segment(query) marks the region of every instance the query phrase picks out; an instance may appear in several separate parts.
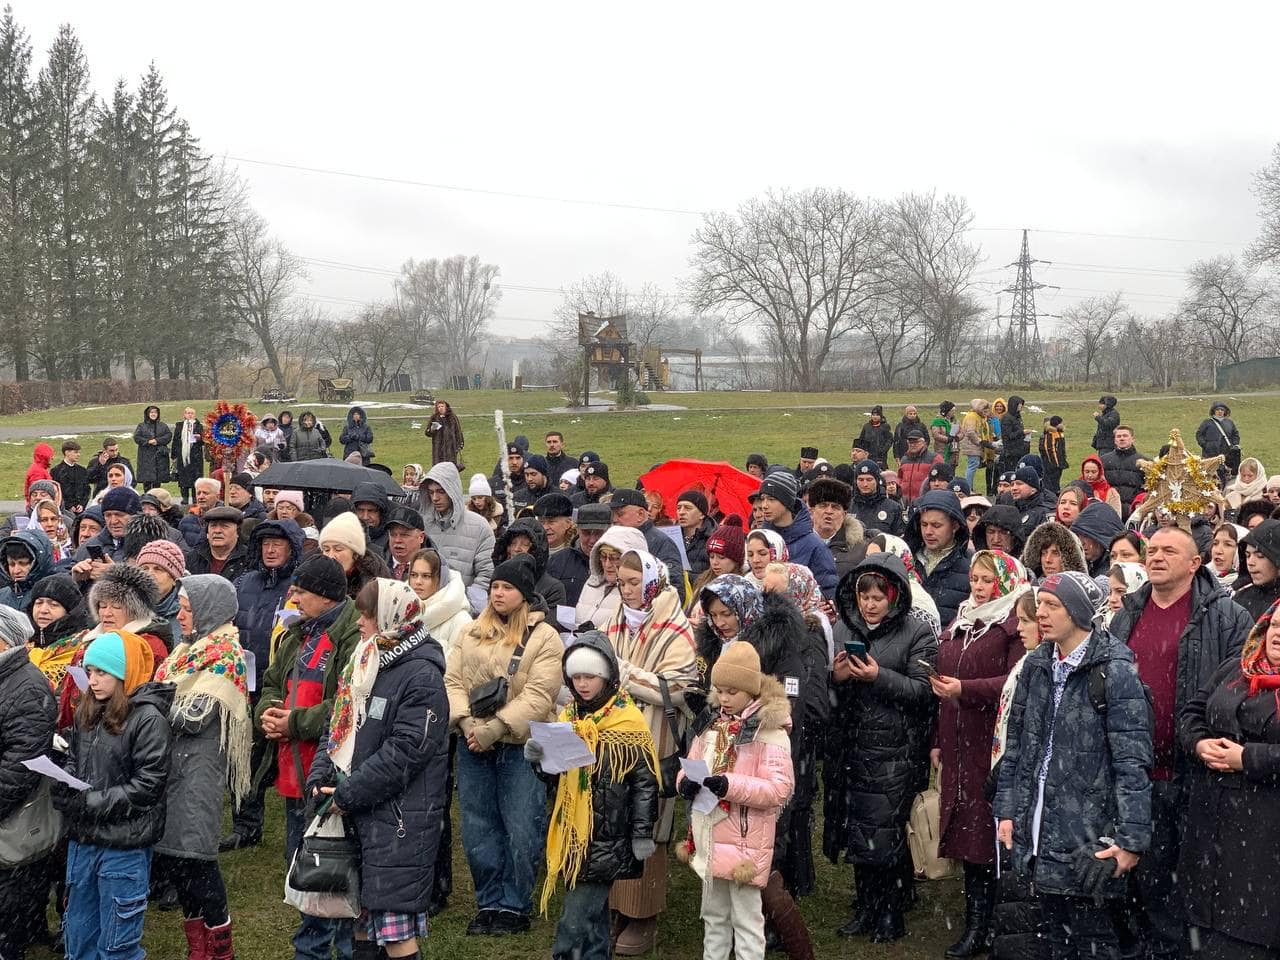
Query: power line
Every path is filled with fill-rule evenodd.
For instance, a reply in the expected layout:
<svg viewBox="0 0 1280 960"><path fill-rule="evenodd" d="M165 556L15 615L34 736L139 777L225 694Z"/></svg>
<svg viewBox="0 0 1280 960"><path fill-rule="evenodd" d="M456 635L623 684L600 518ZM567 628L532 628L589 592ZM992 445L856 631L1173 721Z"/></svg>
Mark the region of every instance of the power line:
<svg viewBox="0 0 1280 960"><path fill-rule="evenodd" d="M1200 238L1168 237L1143 235L1065 230L1042 228L1031 228L1031 232L1048 234L1108 239L1121 239L1160 242L1202 244L1217 246L1234 246L1241 247L1247 245L1248 241L1231 241L1211 240ZM992 227L968 227L971 232L1017 232L1024 228Z"/></svg>

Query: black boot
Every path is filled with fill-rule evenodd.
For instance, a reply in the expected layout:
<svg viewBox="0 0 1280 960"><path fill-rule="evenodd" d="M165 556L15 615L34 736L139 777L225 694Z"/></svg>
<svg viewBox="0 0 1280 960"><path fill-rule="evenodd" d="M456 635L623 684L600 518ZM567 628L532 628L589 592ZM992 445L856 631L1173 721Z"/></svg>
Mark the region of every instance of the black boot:
<svg viewBox="0 0 1280 960"><path fill-rule="evenodd" d="M352 960L384 960L387 956L386 951L373 940L353 940Z"/></svg>
<svg viewBox="0 0 1280 960"><path fill-rule="evenodd" d="M881 871L871 867L857 866L854 869L854 913L850 920L836 931L838 936L846 938L870 934L875 927L877 916L877 902L882 892L879 888L882 884Z"/></svg>
<svg viewBox="0 0 1280 960"><path fill-rule="evenodd" d="M904 906L907 890L912 878L910 857L904 852L904 859L887 868L882 871L882 892L875 918L875 925L871 933L870 943L891 943L905 936Z"/></svg>
<svg viewBox="0 0 1280 960"><path fill-rule="evenodd" d="M995 887L994 868L988 865L966 863L964 864L966 909L965 916L965 929L960 939L945 951L945 956L951 960L966 960L986 952L989 946L990 921L995 899Z"/></svg>

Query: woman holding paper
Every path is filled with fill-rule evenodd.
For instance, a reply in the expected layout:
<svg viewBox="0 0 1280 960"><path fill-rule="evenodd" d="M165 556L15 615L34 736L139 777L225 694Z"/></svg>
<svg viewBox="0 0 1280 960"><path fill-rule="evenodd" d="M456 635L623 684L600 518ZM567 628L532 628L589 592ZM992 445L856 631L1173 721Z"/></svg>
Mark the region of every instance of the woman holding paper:
<svg viewBox="0 0 1280 960"><path fill-rule="evenodd" d="M684 692L698 683L693 630L682 610L678 592L670 585L664 564L644 550L629 550L620 558L617 577L622 604L609 621L606 633L617 654L624 688L640 708L656 743L660 759L676 753L679 746L664 713L664 699L677 711L676 724L683 726L689 713L684 702ZM656 941L657 917L665 907L667 886L667 845L672 839L675 799L660 800L655 832L656 852L646 859L642 877L615 883L609 900L621 926L614 951L621 956L635 956L650 951Z"/></svg>
<svg viewBox="0 0 1280 960"><path fill-rule="evenodd" d="M102 633L88 646L82 663L88 674L88 688L77 704L73 726L65 733L68 743L64 769L90 786L82 791L56 781L51 788L54 804L61 810L69 839L66 876L68 894L64 925L67 957L139 956L148 895L152 847L162 836L165 824L164 794L171 762L170 710L175 690L173 685L148 682L153 672L152 652L145 640L125 630Z"/></svg>
<svg viewBox="0 0 1280 960"><path fill-rule="evenodd" d="M530 927L533 885L541 862L546 816L546 790L522 754L531 721L552 721L562 682L560 664L563 645L536 592L536 569L532 558L518 554L495 568L485 609L459 637L449 657L445 677L451 726L460 734L456 760L463 844L474 882L479 911L466 930L470 935L500 935L526 932Z"/></svg>
<svg viewBox="0 0 1280 960"><path fill-rule="evenodd" d="M190 955L217 960L232 958L232 926L225 886L217 863L224 787L229 785L234 803L239 803L249 789L251 734L246 663L234 622L238 607L235 586L219 575L194 575L178 580L178 621L183 639L156 671L156 682L173 685L174 699L170 715L174 759L166 795L165 833L156 846L155 873L176 888Z"/></svg>
<svg viewBox="0 0 1280 960"><path fill-rule="evenodd" d="M406 583L381 577L364 586L356 597L361 641L341 674L326 745L317 754L308 778L307 793L318 803L327 795L358 835L361 853L360 902L364 914L356 923L352 960L419 957L417 938L426 936L445 795L448 741L446 716L448 707L443 680L445 656L423 621L423 603Z"/></svg>

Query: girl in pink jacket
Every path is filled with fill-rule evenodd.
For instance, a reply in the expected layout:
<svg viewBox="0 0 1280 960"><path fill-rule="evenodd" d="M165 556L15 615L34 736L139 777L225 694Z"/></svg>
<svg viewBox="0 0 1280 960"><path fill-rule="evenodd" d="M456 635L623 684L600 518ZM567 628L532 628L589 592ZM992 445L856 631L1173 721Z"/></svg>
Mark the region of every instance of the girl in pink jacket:
<svg viewBox="0 0 1280 960"><path fill-rule="evenodd" d="M732 952L737 960L765 960L765 937L761 892L769 879L778 814L792 793L794 781L789 741L790 707L782 686L772 677L761 673L759 655L748 642L731 643L711 670L712 699L721 709L715 721L691 744L689 760L704 759L711 774L700 785L680 774L677 779L677 790L691 803L705 787L719 802L708 812L691 811L690 838L676 851L683 861L690 863L703 882L701 917L704 922L704 960L728 960Z"/></svg>

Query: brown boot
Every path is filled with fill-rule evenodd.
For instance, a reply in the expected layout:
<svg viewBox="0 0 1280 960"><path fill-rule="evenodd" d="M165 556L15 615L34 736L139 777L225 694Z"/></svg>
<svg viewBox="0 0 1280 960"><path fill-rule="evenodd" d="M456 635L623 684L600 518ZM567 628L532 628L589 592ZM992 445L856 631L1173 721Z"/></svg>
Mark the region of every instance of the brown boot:
<svg viewBox="0 0 1280 960"><path fill-rule="evenodd" d="M615 946L615 954L619 956L639 956L651 951L655 947L657 923L655 917L641 919L630 919L620 934Z"/></svg>
<svg viewBox="0 0 1280 960"><path fill-rule="evenodd" d="M197 917L190 919L184 919L183 926L188 945L187 960L209 960L207 937L207 929L202 918Z"/></svg>
<svg viewBox="0 0 1280 960"><path fill-rule="evenodd" d="M621 933L630 921L630 918L616 910L611 912L610 935L611 942L616 948L616 943Z"/></svg>
<svg viewBox="0 0 1280 960"><path fill-rule="evenodd" d="M773 925L781 941L783 949L790 960L814 960L815 954L807 928L795 902L784 886L781 874L777 871L773 871L766 886L762 892L762 912L765 920Z"/></svg>
<svg viewBox="0 0 1280 960"><path fill-rule="evenodd" d="M216 927L205 927L208 949L207 960L234 960L234 956L231 919L228 915L227 921L223 924Z"/></svg>

